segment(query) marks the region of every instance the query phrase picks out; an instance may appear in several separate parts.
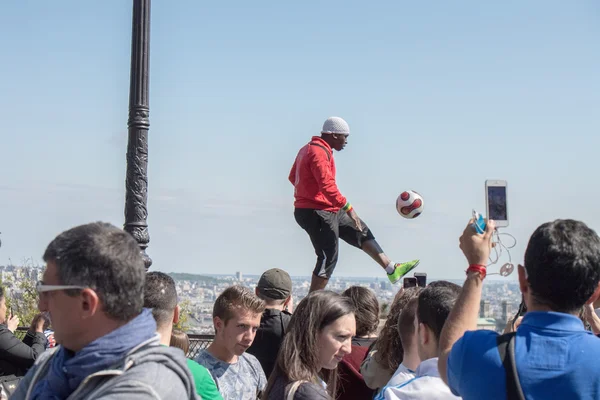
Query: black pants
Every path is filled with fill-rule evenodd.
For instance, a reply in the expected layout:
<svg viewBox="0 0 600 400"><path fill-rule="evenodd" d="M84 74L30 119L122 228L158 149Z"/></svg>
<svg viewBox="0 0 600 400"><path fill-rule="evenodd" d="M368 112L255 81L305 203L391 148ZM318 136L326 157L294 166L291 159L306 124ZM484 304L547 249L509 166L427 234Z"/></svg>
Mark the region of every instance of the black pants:
<svg viewBox="0 0 600 400"><path fill-rule="evenodd" d="M361 248L364 242L370 240L374 240L374 236L365 223L361 220L363 230L359 231L356 227L353 220L349 217L345 211L333 212L311 209L296 208L294 214L296 221L308 234L315 250L317 257L317 261L313 273L315 275L324 278L329 279L332 275L338 261L339 249L339 237L343 240L354 247Z"/></svg>

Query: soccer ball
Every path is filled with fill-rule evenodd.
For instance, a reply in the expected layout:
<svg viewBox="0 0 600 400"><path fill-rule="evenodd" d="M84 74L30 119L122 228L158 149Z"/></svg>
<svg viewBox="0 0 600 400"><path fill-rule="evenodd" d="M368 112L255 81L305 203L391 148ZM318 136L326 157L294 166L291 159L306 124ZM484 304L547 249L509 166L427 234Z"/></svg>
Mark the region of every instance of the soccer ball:
<svg viewBox="0 0 600 400"><path fill-rule="evenodd" d="M418 193L412 190L408 190L401 193L398 197L396 203L396 208L399 214L403 217L409 219L413 219L419 216L423 212L424 202L423 197Z"/></svg>

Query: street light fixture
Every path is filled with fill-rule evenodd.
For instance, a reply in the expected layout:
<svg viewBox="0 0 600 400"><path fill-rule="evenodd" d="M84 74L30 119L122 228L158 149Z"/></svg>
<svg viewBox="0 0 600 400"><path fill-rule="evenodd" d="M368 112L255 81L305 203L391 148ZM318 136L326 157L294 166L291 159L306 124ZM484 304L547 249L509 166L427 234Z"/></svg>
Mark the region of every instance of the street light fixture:
<svg viewBox="0 0 600 400"><path fill-rule="evenodd" d="M146 269L151 266L152 261L146 253L149 241L147 218L148 213L147 208L148 178L147 174L148 154L149 106L149 56L150 22L150 0L133 0L130 85L129 102L127 159L126 182L125 217L124 230L130 233L138 242L143 256Z"/></svg>

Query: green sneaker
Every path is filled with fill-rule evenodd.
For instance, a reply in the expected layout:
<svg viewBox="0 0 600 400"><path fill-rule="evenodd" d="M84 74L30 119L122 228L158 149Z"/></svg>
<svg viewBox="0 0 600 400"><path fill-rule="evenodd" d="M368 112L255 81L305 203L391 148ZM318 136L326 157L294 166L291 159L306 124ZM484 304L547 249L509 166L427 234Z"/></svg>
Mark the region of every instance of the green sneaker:
<svg viewBox="0 0 600 400"><path fill-rule="evenodd" d="M419 265L420 260L414 260L409 262L401 263L396 263L394 272L391 274L387 274L388 278L392 284L396 284L402 278Z"/></svg>

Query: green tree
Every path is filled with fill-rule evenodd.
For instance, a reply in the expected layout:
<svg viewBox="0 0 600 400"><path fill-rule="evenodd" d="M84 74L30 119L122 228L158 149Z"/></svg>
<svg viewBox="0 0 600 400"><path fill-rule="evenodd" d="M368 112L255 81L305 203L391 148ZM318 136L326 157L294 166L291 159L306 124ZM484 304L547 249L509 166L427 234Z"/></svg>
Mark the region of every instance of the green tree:
<svg viewBox="0 0 600 400"><path fill-rule="evenodd" d="M8 277L5 281L1 283L5 290L5 294L7 310L7 319L10 314L18 316L20 321L18 325L28 327L31 323L34 317L39 313L38 306L38 294L35 287L36 283L36 279L33 273L35 266L32 259L28 259L23 262L25 268L21 268L17 270L16 279L12 277Z"/></svg>

